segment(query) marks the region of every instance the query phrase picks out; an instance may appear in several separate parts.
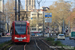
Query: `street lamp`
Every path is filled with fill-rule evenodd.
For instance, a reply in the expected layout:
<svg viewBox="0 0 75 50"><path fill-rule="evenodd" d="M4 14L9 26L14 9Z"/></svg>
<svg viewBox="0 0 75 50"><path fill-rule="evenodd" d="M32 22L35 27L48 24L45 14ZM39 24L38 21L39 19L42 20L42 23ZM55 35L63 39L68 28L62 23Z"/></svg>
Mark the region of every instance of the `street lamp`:
<svg viewBox="0 0 75 50"><path fill-rule="evenodd" d="M44 31L45 33L44 29L45 31L44 26L44 7L43 10L43 38L44 36ZM46 8L46 10L51 10L48 8Z"/></svg>

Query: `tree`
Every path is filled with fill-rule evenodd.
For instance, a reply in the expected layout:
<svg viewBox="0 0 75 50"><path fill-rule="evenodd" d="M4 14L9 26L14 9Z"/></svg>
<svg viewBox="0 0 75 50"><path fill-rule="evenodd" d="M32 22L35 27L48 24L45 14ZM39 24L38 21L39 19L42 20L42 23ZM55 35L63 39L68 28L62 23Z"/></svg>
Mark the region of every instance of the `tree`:
<svg viewBox="0 0 75 50"><path fill-rule="evenodd" d="M70 22L70 27L72 27L70 28L75 27L75 9L74 11L75 8L73 8L71 14L66 20L66 22Z"/></svg>
<svg viewBox="0 0 75 50"><path fill-rule="evenodd" d="M63 19L65 21L68 16L69 18L71 5L70 3L65 3L65 1L62 0L60 1L57 1L49 7L51 9L46 12L52 13L52 23L57 23L58 26L62 28L63 24ZM61 32L61 28L59 31ZM62 1L63 1L64 2L60 2ZM67 24L67 23L66 22L66 24Z"/></svg>
<svg viewBox="0 0 75 50"><path fill-rule="evenodd" d="M15 0L7 0L6 4L4 6L4 11L6 15L9 22L10 22L9 29L10 30L11 25L14 20L15 22L15 9L14 11L15 5ZM21 11L23 9L22 5L21 7ZM17 7L17 9L18 9L18 8ZM10 31L9 30L9 32L10 32Z"/></svg>
<svg viewBox="0 0 75 50"><path fill-rule="evenodd" d="M7 17L8 15L8 17L11 21L11 22L15 20L15 12L13 8L15 7L15 1L13 0L10 1L8 0L6 4L5 5L5 13Z"/></svg>
<svg viewBox="0 0 75 50"><path fill-rule="evenodd" d="M15 5L15 0L9 0L11 1L7 0L7 3L5 5L5 14L7 15L11 22L14 21L15 21L15 9L14 11ZM21 9L19 10L23 10L22 4L20 7ZM18 5L17 4L17 6L18 6ZM17 8L18 10L18 7Z"/></svg>

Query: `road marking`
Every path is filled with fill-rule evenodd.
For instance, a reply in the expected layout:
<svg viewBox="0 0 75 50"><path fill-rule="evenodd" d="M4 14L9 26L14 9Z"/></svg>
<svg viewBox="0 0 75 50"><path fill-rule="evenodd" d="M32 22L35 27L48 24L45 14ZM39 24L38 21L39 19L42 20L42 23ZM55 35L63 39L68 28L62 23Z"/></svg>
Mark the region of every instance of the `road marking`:
<svg viewBox="0 0 75 50"><path fill-rule="evenodd" d="M41 50L41 49L37 44L36 39L35 41L36 45L39 50Z"/></svg>
<svg viewBox="0 0 75 50"><path fill-rule="evenodd" d="M12 46L8 49L11 50L13 46Z"/></svg>
<svg viewBox="0 0 75 50"><path fill-rule="evenodd" d="M50 48L50 44L49 46L45 41L41 40L42 42ZM54 50L57 50L53 48L51 48Z"/></svg>
<svg viewBox="0 0 75 50"><path fill-rule="evenodd" d="M24 50L26 50L25 47L26 47L26 43L24 46Z"/></svg>

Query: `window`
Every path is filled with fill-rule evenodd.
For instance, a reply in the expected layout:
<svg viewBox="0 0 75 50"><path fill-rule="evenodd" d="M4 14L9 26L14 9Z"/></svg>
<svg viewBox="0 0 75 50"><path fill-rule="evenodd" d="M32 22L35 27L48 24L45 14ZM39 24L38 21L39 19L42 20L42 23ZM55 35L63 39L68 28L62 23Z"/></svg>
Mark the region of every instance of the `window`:
<svg viewBox="0 0 75 50"><path fill-rule="evenodd" d="M15 22L15 34L26 34L26 22Z"/></svg>
<svg viewBox="0 0 75 50"><path fill-rule="evenodd" d="M14 26L12 26L12 34L14 34Z"/></svg>
<svg viewBox="0 0 75 50"><path fill-rule="evenodd" d="M30 32L29 28L29 26L27 32L29 34L30 34L29 30Z"/></svg>
<svg viewBox="0 0 75 50"><path fill-rule="evenodd" d="M39 30L41 30L40 28Z"/></svg>
<svg viewBox="0 0 75 50"><path fill-rule="evenodd" d="M36 28L32 28L32 30L36 30Z"/></svg>
<svg viewBox="0 0 75 50"><path fill-rule="evenodd" d="M35 15L37 14L33 14L31 15Z"/></svg>

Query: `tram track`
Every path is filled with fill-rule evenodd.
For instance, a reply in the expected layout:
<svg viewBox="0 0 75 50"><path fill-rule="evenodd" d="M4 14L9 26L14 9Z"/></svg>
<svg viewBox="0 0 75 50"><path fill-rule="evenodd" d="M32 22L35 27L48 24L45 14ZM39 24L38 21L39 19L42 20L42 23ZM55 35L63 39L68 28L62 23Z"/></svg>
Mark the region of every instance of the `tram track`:
<svg viewBox="0 0 75 50"><path fill-rule="evenodd" d="M39 48L37 46L36 39L34 38L30 38L32 39L28 45L27 43L25 50L39 50Z"/></svg>
<svg viewBox="0 0 75 50"><path fill-rule="evenodd" d="M36 42L40 49L38 50L61 50L56 48L51 48L49 44L48 46L48 43L47 43L40 38L36 38Z"/></svg>
<svg viewBox="0 0 75 50"><path fill-rule="evenodd" d="M18 44L14 44L7 50L39 50L39 49L36 44L37 44L35 39L32 39L30 43Z"/></svg>
<svg viewBox="0 0 75 50"><path fill-rule="evenodd" d="M6 50L58 50L60 49L51 48L49 44L47 43L42 39L38 37L37 38L33 37L32 36L30 43L26 43L14 44Z"/></svg>
<svg viewBox="0 0 75 50"><path fill-rule="evenodd" d="M22 43L18 44L14 44L8 49L11 50L24 50L24 44Z"/></svg>
<svg viewBox="0 0 75 50"><path fill-rule="evenodd" d="M38 47L39 45L40 50L52 50L47 46L39 39L36 40Z"/></svg>
<svg viewBox="0 0 75 50"><path fill-rule="evenodd" d="M7 50L9 47L10 46L13 44L12 42L10 43L5 45L0 49L3 50Z"/></svg>
<svg viewBox="0 0 75 50"><path fill-rule="evenodd" d="M26 48L25 48L27 44L24 45L24 50L26 50Z"/></svg>
<svg viewBox="0 0 75 50"><path fill-rule="evenodd" d="M51 47L48 43L43 40L44 39L39 38L39 42L40 41L45 44L45 47L46 45L49 49L50 50L61 50L59 46L59 48L53 47ZM65 50L64 48L63 50ZM46 50L47 50L47 49L46 48Z"/></svg>
<svg viewBox="0 0 75 50"><path fill-rule="evenodd" d="M40 41L44 43L50 50L57 50L53 48L50 48L50 45L49 45L44 41L40 39Z"/></svg>

